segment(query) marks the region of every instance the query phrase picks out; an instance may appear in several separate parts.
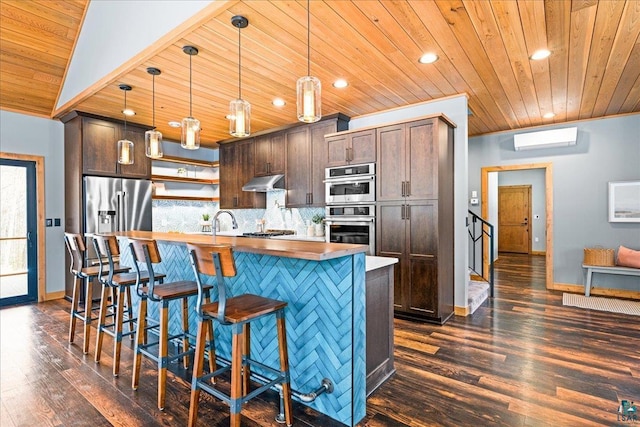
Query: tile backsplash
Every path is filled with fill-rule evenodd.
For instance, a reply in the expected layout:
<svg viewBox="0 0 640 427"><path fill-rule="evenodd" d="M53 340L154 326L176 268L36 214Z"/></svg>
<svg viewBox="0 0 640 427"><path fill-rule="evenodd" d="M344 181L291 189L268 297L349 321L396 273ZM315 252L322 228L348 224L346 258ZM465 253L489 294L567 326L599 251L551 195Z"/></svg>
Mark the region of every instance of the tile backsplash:
<svg viewBox="0 0 640 427"><path fill-rule="evenodd" d="M266 209L242 209L232 210L241 232L251 232L256 231L256 220L265 220L265 229L282 229L293 230L298 234L306 234L307 222L316 214L325 214L324 208L284 208L285 190L275 190L267 192ZM212 217L219 209L219 204L215 202L204 202L161 200L153 200L153 230L165 232L196 232L201 231L202 214L208 213ZM231 220L227 214L219 216L221 231L227 231L232 229Z"/></svg>

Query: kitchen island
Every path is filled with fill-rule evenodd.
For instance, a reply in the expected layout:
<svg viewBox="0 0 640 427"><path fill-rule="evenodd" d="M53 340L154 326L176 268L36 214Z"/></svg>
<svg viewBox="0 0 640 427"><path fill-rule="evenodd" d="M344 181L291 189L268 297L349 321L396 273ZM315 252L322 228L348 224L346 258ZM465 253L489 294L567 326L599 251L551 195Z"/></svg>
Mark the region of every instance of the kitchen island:
<svg viewBox="0 0 640 427"><path fill-rule="evenodd" d="M366 272L365 245L343 244L282 240L172 233L132 231L114 233L120 240L123 265L133 265L127 237L156 239L163 258L163 272L167 274L167 281L194 279L185 243L226 244L233 246L238 273L236 277L227 278L228 292L232 295L252 293L288 302L286 317L290 372L292 388L301 393L308 393L317 389L326 377L334 386L333 393L326 393L309 403L301 402L347 425L355 426L366 414L367 378L366 351L367 339L365 276ZM278 357L276 331L265 319L265 328L258 325L252 328L251 341L252 354L267 364L277 365ZM224 358L229 358L231 342L229 328L215 328L217 352ZM195 334L196 320L195 311L190 310L190 328ZM170 320L170 331L178 330L180 326L178 316ZM150 303L150 315L157 318L157 306ZM392 337L372 337L392 344ZM178 312L178 304L171 311ZM383 268L392 268L388 262ZM392 295L387 286L386 293Z"/></svg>

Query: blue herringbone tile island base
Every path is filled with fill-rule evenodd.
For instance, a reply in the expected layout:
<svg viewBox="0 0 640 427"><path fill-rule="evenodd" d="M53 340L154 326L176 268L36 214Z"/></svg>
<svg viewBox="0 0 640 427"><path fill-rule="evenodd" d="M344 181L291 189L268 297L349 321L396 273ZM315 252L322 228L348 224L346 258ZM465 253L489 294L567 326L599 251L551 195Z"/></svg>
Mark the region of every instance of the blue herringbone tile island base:
<svg viewBox="0 0 640 427"><path fill-rule="evenodd" d="M353 426L366 415L366 374L365 351L366 336L365 309L365 253L320 262L240 252L234 252L239 275L227 279L228 295L252 293L289 302L286 311L286 324L292 389L307 393L317 388L323 378L329 378L334 384L334 393L321 395L313 402L304 404L345 424ZM251 352L253 357L268 365L278 367L279 360L275 319L267 318L253 324L251 330ZM167 275L167 281L194 280L185 244L158 242L163 261L162 268ZM217 325L215 329L216 353L230 359L231 341L231 329ZM121 239L122 264L129 265L133 262L126 239ZM181 328L179 316L172 316L169 325L170 333L177 333ZM197 322L194 309L190 309L189 319L191 332L195 335ZM158 319L158 304L149 304L149 316ZM170 307L171 312L178 313L180 308L177 300ZM217 291L211 297L217 300ZM195 297L190 304L195 305Z"/></svg>

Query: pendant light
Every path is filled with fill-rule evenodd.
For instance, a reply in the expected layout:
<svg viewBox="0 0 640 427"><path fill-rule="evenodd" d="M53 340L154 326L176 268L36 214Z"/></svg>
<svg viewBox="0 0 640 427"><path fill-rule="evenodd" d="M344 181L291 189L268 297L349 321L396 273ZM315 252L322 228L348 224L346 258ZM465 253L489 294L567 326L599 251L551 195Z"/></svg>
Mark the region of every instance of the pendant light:
<svg viewBox="0 0 640 427"><path fill-rule="evenodd" d="M242 16L234 16L231 20L232 25L238 28L238 99L232 100L230 103L230 111L229 115L230 125L229 130L231 135L237 137L245 137L250 135L250 121L251 107L250 103L242 99L241 92L241 29L248 26L248 19Z"/></svg>
<svg viewBox="0 0 640 427"><path fill-rule="evenodd" d="M200 144L200 121L192 117L192 57L198 54L198 48L191 46L183 46L183 52L189 55L189 91L190 95L189 108L189 117L184 118L182 121L182 125L181 146L186 149L194 150L199 148Z"/></svg>
<svg viewBox="0 0 640 427"><path fill-rule="evenodd" d="M155 76L161 74L161 72L158 68L150 67L147 68L147 72L152 75L152 123L153 129L145 132L145 144L146 156L153 159L163 158L162 141L162 133L156 130L155 123Z"/></svg>
<svg viewBox="0 0 640 427"><path fill-rule="evenodd" d="M299 121L310 123L317 122L321 117L321 83L319 79L310 75L310 2L307 0L307 34L308 38L307 49L308 64L307 71L307 76L301 77L297 82L297 116Z"/></svg>
<svg viewBox="0 0 640 427"><path fill-rule="evenodd" d="M123 139L118 141L118 164L130 165L134 163L134 143L126 138L127 119L124 113L127 109L127 92L133 89L130 85L122 84L118 87L124 91L124 107L123 111L124 119L124 126Z"/></svg>

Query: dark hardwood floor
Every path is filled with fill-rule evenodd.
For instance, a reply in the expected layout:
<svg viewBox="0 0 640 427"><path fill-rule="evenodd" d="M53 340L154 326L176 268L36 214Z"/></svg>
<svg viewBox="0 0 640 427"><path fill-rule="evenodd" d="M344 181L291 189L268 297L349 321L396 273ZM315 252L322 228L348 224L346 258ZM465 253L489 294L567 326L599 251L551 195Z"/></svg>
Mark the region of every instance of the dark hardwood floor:
<svg viewBox="0 0 640 427"><path fill-rule="evenodd" d="M622 398L640 403L640 317L562 307L562 292L547 292L544 285L544 258L540 256L501 255L496 265L495 298L484 303L471 317L454 317L443 326L396 320L395 351L397 373L368 399L367 414L360 426L544 426L635 425L629 421L618 420L616 412ZM174 363L167 385L167 407L165 411L156 410L156 368L145 358L139 391L131 390L131 346L123 346L121 376L115 379L111 374L111 359L105 351L100 364L93 363L94 333L89 356L81 355L82 332L72 346L67 343L69 302L60 300L46 303L0 309L0 423L1 427L22 426L185 426L188 414L190 373ZM243 408L243 426L276 426L277 396L273 393L252 401ZM228 425L228 407L202 393L198 426ZM337 426L335 422L294 402L295 426ZM105 348L112 349L106 337Z"/></svg>

